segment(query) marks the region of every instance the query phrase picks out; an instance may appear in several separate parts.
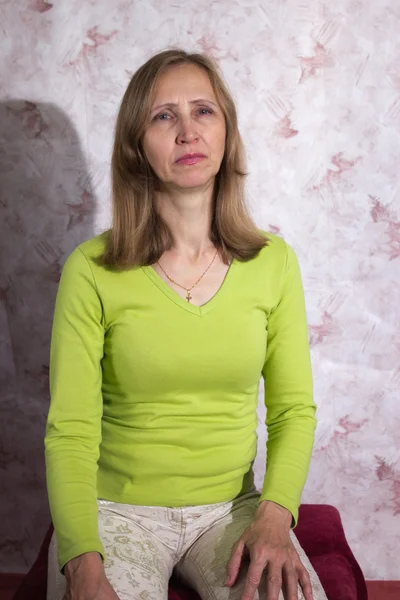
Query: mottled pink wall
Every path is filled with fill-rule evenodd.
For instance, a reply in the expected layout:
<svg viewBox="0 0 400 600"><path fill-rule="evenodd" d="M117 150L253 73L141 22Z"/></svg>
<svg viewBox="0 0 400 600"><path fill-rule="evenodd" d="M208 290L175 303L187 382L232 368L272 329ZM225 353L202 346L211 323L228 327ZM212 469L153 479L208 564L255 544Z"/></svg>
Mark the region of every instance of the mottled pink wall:
<svg viewBox="0 0 400 600"><path fill-rule="evenodd" d="M400 543L400 418L398 407L400 376L400 193L398 179L400 152L400 8L398 0L266 1L259 4L242 2L132 2L99 0L60 2L10 0L2 3L2 77L0 81L0 375L1 403L0 473L2 494L0 498L0 571L25 571L32 564L49 521L44 471L43 440L48 404L48 356L52 314L60 269L72 247L109 226L109 163L114 120L130 74L152 54L172 44L209 53L219 62L237 103L240 125L249 158L248 200L259 226L280 234L295 247L301 263L306 294L318 416L315 450L302 502L330 503L338 507L352 548L368 579L399 579L398 550ZM260 402L259 453L256 464L257 484L261 484L265 458L261 385Z"/></svg>

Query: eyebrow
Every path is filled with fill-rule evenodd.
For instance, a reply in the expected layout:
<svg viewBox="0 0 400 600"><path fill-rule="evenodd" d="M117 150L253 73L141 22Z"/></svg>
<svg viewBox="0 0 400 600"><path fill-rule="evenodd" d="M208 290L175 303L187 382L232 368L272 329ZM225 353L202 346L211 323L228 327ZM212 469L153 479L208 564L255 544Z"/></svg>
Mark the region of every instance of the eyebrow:
<svg viewBox="0 0 400 600"><path fill-rule="evenodd" d="M207 103L212 105L217 108L217 105L212 101L208 99L199 98L194 100L189 101L190 104L203 103ZM170 103L165 103L156 107L152 108L151 111L152 112L161 108L166 107L174 107L178 106L178 104L169 102Z"/></svg>

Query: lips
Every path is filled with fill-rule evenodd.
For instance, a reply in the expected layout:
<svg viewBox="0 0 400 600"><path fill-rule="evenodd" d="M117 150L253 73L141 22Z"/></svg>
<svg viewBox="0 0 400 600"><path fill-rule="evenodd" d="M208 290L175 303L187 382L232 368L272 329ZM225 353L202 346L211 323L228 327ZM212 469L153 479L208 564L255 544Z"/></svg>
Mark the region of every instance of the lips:
<svg viewBox="0 0 400 600"><path fill-rule="evenodd" d="M189 153L180 157L176 162L184 162L189 161L193 159L197 159L206 158L206 156L204 154L200 153Z"/></svg>

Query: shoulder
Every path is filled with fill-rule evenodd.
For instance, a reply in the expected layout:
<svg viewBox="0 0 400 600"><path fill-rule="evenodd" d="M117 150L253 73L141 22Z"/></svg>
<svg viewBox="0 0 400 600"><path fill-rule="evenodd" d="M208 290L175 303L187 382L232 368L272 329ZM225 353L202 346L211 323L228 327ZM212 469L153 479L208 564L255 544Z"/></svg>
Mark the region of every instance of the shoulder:
<svg viewBox="0 0 400 600"><path fill-rule="evenodd" d="M106 242L109 230L101 233L78 244L70 253L67 257L64 266L66 268L74 266L78 268L80 264L84 267L85 263L93 267L96 263L96 259L100 257L104 251L106 246Z"/></svg>
<svg viewBox="0 0 400 600"><path fill-rule="evenodd" d="M259 232L264 235L268 242L266 246L262 248L258 256L262 262L265 260L269 262L272 261L279 263L284 267L287 263L296 258L296 254L291 245L280 236L263 229L259 229Z"/></svg>
<svg viewBox="0 0 400 600"><path fill-rule="evenodd" d="M61 278L65 284L68 281L75 284L79 281L83 280L94 285L96 278L95 273L99 268L97 264L97 258L101 256L105 248L108 231L107 231L86 240L78 244L67 256L62 269Z"/></svg>
<svg viewBox="0 0 400 600"><path fill-rule="evenodd" d="M288 242L278 235L264 230L258 230L266 237L268 241L267 245L262 248L255 260L256 269L264 278L266 277L269 285L277 286L277 289L281 289L288 281L301 278L300 268L297 255L293 248Z"/></svg>
<svg viewBox="0 0 400 600"><path fill-rule="evenodd" d="M75 251L79 251L90 261L92 261L99 257L105 250L107 238L110 230L107 230L79 244L75 249Z"/></svg>

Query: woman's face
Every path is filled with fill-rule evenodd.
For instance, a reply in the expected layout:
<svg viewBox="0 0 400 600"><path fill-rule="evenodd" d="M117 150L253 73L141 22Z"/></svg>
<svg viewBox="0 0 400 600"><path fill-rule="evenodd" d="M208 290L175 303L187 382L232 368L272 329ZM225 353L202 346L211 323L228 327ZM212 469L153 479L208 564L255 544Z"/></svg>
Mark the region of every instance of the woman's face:
<svg viewBox="0 0 400 600"><path fill-rule="evenodd" d="M224 155L226 130L224 116L218 103L208 76L203 69L194 65L185 64L171 67L162 75L156 88L149 119L142 141L143 149L149 162L166 190L202 187L207 187L218 172ZM186 154L201 153L205 157L194 164L187 164L176 161Z"/></svg>

